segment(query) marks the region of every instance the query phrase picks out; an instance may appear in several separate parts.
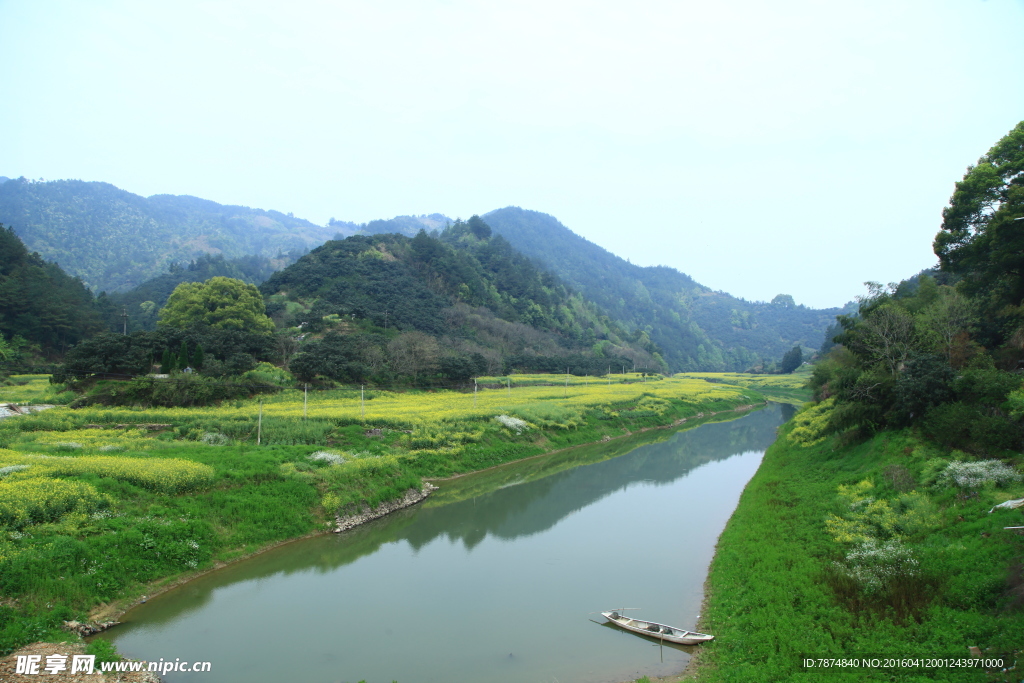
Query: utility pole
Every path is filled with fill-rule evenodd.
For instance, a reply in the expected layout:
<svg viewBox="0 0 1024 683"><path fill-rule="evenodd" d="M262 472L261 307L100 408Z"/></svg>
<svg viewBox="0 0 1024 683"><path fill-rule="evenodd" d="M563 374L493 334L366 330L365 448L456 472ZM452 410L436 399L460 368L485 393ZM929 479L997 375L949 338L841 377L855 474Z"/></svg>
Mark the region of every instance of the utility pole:
<svg viewBox="0 0 1024 683"><path fill-rule="evenodd" d="M365 386L361 384L361 415L364 420L365 418L365 394L364 392Z"/></svg>
<svg viewBox="0 0 1024 683"><path fill-rule="evenodd" d="M477 378L474 378L474 409L476 408L477 404L477 393L478 387Z"/></svg>
<svg viewBox="0 0 1024 683"><path fill-rule="evenodd" d="M308 418L307 417L308 393L308 382L304 386L304 419Z"/></svg>
<svg viewBox="0 0 1024 683"><path fill-rule="evenodd" d="M259 403L258 428L257 443L258 447L261 443L261 430L263 407L263 402L261 397Z"/></svg>

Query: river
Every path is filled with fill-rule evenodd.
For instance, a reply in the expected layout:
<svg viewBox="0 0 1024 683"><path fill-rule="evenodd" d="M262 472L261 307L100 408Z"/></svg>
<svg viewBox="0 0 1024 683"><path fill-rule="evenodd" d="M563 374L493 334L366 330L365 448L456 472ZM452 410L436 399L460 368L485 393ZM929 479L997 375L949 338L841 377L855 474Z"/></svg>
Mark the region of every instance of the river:
<svg viewBox="0 0 1024 683"><path fill-rule="evenodd" d="M694 629L702 599L702 588L717 538L777 429L793 412L790 406L774 404L727 422L709 423L674 433L663 430L573 449L447 481L426 502L339 535L326 535L288 544L204 576L146 602L125 615L124 624L103 634L131 659L211 662L210 673L166 673L169 683L280 683L288 680L315 683L424 683L612 682L681 672L690 656L688 648L664 646L604 625L597 611L626 607L644 608L632 616Z"/></svg>

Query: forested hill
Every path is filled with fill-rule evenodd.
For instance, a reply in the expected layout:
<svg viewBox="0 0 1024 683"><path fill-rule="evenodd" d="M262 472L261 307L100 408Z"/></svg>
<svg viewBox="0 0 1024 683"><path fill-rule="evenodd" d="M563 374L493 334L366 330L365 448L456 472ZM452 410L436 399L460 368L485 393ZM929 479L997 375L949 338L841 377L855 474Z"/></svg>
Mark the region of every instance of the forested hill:
<svg viewBox="0 0 1024 683"><path fill-rule="evenodd" d="M796 344L815 349L821 347L827 329L842 309L812 309L795 304L791 296L781 295L769 303L749 302L701 285L685 274L665 266L645 267L636 266L572 232L550 215L509 206L484 215L485 220L514 247L543 265L627 327L645 329L662 351L671 368L678 370L744 370L760 361L777 359Z"/></svg>
<svg viewBox="0 0 1024 683"><path fill-rule="evenodd" d="M19 362L30 356L52 358L81 340L103 329L100 313L97 309L92 294L78 280L67 275L55 264L46 262L36 254L30 253L12 230L0 225L0 361L6 360Z"/></svg>
<svg viewBox="0 0 1024 683"><path fill-rule="evenodd" d="M353 349L351 354L369 363L366 349L397 333L428 334L453 355L487 365L480 372L500 372L504 367L536 371L564 371L570 358L573 372L593 374L624 363L660 373L667 369L647 335L641 331L627 332L582 297L513 249L503 237L494 235L484 221L475 216L466 222L457 221L436 238L421 231L413 239L395 233L360 236L325 243L265 282L260 288L268 300L267 311L281 327L297 325L314 334L329 328L344 332L350 343L364 348Z"/></svg>
<svg viewBox="0 0 1024 683"><path fill-rule="evenodd" d="M11 226L30 251L37 252L46 260L58 263L67 273L79 276L92 291L118 291L130 289L167 271L171 264L187 262L203 254L221 254L228 258L257 255L274 258L287 251L305 251L324 242L349 224L324 227L280 212L225 205L189 196L155 195L146 199L106 183L71 180L36 182L21 178L0 183L0 223Z"/></svg>

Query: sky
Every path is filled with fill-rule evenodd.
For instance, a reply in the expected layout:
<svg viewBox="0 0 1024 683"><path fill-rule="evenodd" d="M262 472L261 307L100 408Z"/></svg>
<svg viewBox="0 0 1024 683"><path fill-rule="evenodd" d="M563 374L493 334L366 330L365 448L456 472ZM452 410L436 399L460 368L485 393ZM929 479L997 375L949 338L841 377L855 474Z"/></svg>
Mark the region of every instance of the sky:
<svg viewBox="0 0 1024 683"><path fill-rule="evenodd" d="M956 180L1024 116L1024 0L776 0L636 2L401 0L309 2L0 0L0 43L5 47L0 79L0 176L108 182L140 195L178 194L284 212L320 223L436 213L463 218L511 205L552 214L573 231L636 264L673 266L705 285L750 300L769 300L781 292L813 307L839 306L865 292L864 281L896 282L936 263L930 247Z"/></svg>

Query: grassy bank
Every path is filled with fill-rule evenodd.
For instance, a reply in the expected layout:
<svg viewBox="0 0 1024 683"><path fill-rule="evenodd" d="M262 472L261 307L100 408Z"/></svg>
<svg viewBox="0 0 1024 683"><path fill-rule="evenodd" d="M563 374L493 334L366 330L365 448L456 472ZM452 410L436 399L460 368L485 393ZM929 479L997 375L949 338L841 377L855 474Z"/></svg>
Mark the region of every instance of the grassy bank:
<svg viewBox="0 0 1024 683"><path fill-rule="evenodd" d="M943 453L908 432L885 432L864 443L844 446L834 437L808 447L781 438L770 448L721 537L708 579L707 608L700 628L716 635L716 641L702 648L699 681L871 680L886 681L949 680L1020 680L1022 670L990 677L980 670L894 668L804 669L802 658L945 656L965 659L973 645L984 655L1024 649L1024 620L1021 563L1024 552L1024 535L1003 528L1023 524L1021 509L988 511L997 503L1024 496L1024 484L1011 477L952 477L958 453ZM792 421L781 433L792 432Z"/></svg>
<svg viewBox="0 0 1024 683"><path fill-rule="evenodd" d="M627 382L587 382L572 386L540 386L540 382L473 393L335 391L309 394L308 404L302 392L284 391L262 401L237 401L208 409L57 408L0 422L0 652L8 652L29 641L69 638L60 628L62 620L84 620L90 611L151 591L156 582L169 582L282 541L325 530L337 515L396 498L425 479L447 477L583 443L599 441L764 399L748 388L691 379L646 380L638 375ZM41 388L25 385L23 390L45 395Z"/></svg>

